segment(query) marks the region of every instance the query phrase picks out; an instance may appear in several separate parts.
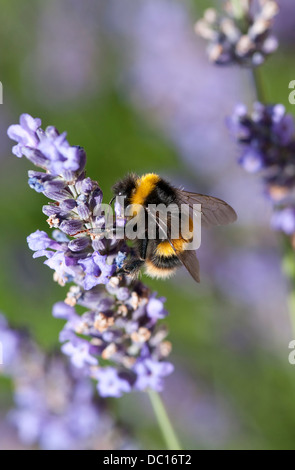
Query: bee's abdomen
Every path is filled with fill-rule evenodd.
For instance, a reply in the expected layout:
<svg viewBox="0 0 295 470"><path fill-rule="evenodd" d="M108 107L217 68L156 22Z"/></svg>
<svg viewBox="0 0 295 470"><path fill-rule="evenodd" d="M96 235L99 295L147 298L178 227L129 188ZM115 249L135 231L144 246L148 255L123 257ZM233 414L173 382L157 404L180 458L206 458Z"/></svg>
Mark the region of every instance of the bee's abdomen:
<svg viewBox="0 0 295 470"><path fill-rule="evenodd" d="M181 238L177 239L173 239L171 243L167 240L161 241L157 246L156 250L156 254L158 257L165 258L176 257L174 253L182 252L184 248L187 243L187 241Z"/></svg>
<svg viewBox="0 0 295 470"><path fill-rule="evenodd" d="M177 256L173 255L171 256L155 256L152 258L152 262L157 268L168 269L175 268L181 265L181 263Z"/></svg>
<svg viewBox="0 0 295 470"><path fill-rule="evenodd" d="M153 256L153 258L146 261L145 265L146 269L146 274L154 278L168 278L175 274L176 269L182 264L175 254L171 256Z"/></svg>

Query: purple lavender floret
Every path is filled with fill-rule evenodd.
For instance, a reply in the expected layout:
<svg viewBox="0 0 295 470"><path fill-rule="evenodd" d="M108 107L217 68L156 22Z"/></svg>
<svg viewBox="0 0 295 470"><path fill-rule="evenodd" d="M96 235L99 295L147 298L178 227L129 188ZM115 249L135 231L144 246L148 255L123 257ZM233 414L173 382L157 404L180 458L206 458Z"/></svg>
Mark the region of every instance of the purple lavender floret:
<svg viewBox="0 0 295 470"><path fill-rule="evenodd" d="M87 367L91 365L97 365L98 360L94 357L91 344L88 341L73 335L72 334L71 340L67 341L62 345L61 350L65 355L70 356L71 362L75 367L80 368Z"/></svg>
<svg viewBox="0 0 295 470"><path fill-rule="evenodd" d="M83 286L86 291L90 289L98 284L106 284L116 269L116 266L113 264L107 264L107 256L100 255L99 252L96 251L79 261L78 262L83 268L85 275Z"/></svg>
<svg viewBox="0 0 295 470"><path fill-rule="evenodd" d="M36 148L39 141L36 131L40 128L41 124L41 120L39 118L35 119L28 114L22 114L20 117L20 123L15 125L11 125L8 130L8 136L13 140L17 141L19 143L13 147L12 152L19 158L23 156L23 147Z"/></svg>
<svg viewBox="0 0 295 470"><path fill-rule="evenodd" d="M148 358L140 362L135 366L135 370L137 374L137 379L135 384L135 388L139 390L145 390L150 388L160 392L163 390L163 378L168 375L173 371L173 365L168 362L158 362Z"/></svg>
<svg viewBox="0 0 295 470"><path fill-rule="evenodd" d="M34 251L44 250L48 248L51 248L57 250L61 247L59 243L58 243L54 240L50 239L46 232L38 230L37 231L33 233L27 237L27 241L30 249Z"/></svg>
<svg viewBox="0 0 295 470"><path fill-rule="evenodd" d="M96 370L94 374L93 373L94 378L98 380L97 388L100 396L105 397L111 396L114 397L121 397L123 394L131 391L131 386L127 380L122 379L119 375L117 370L113 367L106 367Z"/></svg>
<svg viewBox="0 0 295 470"><path fill-rule="evenodd" d="M85 151L79 147L73 147L67 142L65 133L61 134L52 126L43 131L40 127L41 121L22 114L19 124L8 128L8 135L19 142L13 152L18 156L24 155L32 162L47 172L29 171L29 185L33 189L44 194L51 202L43 206L43 213L48 217L47 222L53 230L51 238L46 232L38 230L27 237L29 248L34 251L33 257L45 257L44 263L54 271L53 279L62 286L72 283L64 303L58 302L53 309L53 316L67 321L60 335L63 352L75 367L96 380L98 392L105 396L119 396L123 393L139 388L145 381L148 386L158 389L162 388L162 378L173 370L172 365L165 361L171 350L171 344L165 340L167 333L163 325L157 325L168 314L164 307L164 298L159 298L141 283L118 273L130 251L123 241L105 237L106 223L102 207L103 195L98 183L87 177L84 170L86 159ZM117 227L122 227L126 223L117 204L115 210ZM87 309L81 316L74 310L77 304ZM105 368L100 358L112 364ZM161 364L157 370L156 364Z"/></svg>
<svg viewBox="0 0 295 470"><path fill-rule="evenodd" d="M295 232L294 214L295 206L294 192L295 188L295 128L293 116L286 113L285 107L280 104L265 106L260 103L255 103L251 114L244 105L238 105L232 116L227 119L227 124L231 134L241 150L239 161L240 165L248 172L261 174L264 183L265 193L272 204L275 212L272 221L272 228L293 236Z"/></svg>

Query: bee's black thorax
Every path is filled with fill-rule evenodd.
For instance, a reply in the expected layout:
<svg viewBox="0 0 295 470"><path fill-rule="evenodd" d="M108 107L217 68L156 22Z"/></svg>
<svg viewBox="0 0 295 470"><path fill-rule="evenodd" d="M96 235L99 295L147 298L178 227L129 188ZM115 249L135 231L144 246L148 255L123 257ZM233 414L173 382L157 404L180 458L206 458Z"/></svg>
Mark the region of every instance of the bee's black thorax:
<svg viewBox="0 0 295 470"><path fill-rule="evenodd" d="M152 190L146 198L145 201L145 205L153 204L157 205L159 204L163 204L167 206L173 203L176 203L177 199L175 190L169 183L162 179L160 179Z"/></svg>

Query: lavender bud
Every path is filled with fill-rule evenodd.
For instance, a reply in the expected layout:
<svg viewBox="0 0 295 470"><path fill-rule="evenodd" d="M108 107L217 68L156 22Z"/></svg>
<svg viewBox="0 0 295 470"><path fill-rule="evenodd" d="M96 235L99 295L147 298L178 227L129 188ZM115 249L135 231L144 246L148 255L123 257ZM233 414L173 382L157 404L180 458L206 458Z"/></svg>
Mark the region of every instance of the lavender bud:
<svg viewBox="0 0 295 470"><path fill-rule="evenodd" d="M80 194L77 198L76 200L78 204L82 203L86 203L88 199L88 197L84 194Z"/></svg>
<svg viewBox="0 0 295 470"><path fill-rule="evenodd" d="M61 210L68 212L73 210L77 205L76 201L73 199L67 199L60 203L60 206Z"/></svg>
<svg viewBox="0 0 295 470"><path fill-rule="evenodd" d="M88 220L91 214L89 209L88 208L86 204L83 203L78 205L77 209L79 217L83 220Z"/></svg>
<svg viewBox="0 0 295 470"><path fill-rule="evenodd" d="M67 189L62 189L60 190L55 190L49 191L45 190L44 193L44 195L48 198L56 201L61 202L65 200L69 199L70 195L69 191L65 190Z"/></svg>
<svg viewBox="0 0 295 470"><path fill-rule="evenodd" d="M68 237L64 234L64 233L57 229L56 229L52 231L52 236L57 242L62 243L68 243L69 241Z"/></svg>
<svg viewBox="0 0 295 470"><path fill-rule="evenodd" d="M49 205L45 205L42 207L42 211L46 216L50 217L58 215L65 215L67 214L62 211L61 211L60 207L52 204L47 204Z"/></svg>
<svg viewBox="0 0 295 470"><path fill-rule="evenodd" d="M67 234L70 235L75 235L75 234L83 229L83 224L81 221L77 220L64 220L60 225L60 230L61 230Z"/></svg>
<svg viewBox="0 0 295 470"><path fill-rule="evenodd" d="M37 192L43 192L44 190L44 186L40 181L39 179L35 177L32 177L28 179L28 182L29 186Z"/></svg>
<svg viewBox="0 0 295 470"><path fill-rule="evenodd" d="M91 179L90 178L86 178L82 180L81 185L81 192L85 194L90 194L90 193L93 189L93 183Z"/></svg>
<svg viewBox="0 0 295 470"><path fill-rule="evenodd" d="M89 206L89 207L92 212L95 208L96 207L101 204L103 195L102 191L98 188L92 192L92 193L90 197Z"/></svg>
<svg viewBox="0 0 295 470"><path fill-rule="evenodd" d="M61 190L65 188L65 182L61 180L55 178L51 180L46 182L45 185L45 190L48 191L48 192Z"/></svg>
<svg viewBox="0 0 295 470"><path fill-rule="evenodd" d="M82 251L88 247L90 243L90 241L89 237L81 237L74 240L71 240L68 245L68 247L71 251L75 252L79 252Z"/></svg>

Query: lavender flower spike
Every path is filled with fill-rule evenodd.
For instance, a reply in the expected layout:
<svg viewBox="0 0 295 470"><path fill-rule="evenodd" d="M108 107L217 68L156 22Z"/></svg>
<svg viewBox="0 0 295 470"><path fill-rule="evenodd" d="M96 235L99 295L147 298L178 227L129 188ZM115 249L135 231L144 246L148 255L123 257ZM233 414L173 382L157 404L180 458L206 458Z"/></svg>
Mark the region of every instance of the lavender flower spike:
<svg viewBox="0 0 295 470"><path fill-rule="evenodd" d="M103 235L105 220L103 216L97 216L102 202L102 192L97 183L86 176L84 169L86 158L84 150L79 147L73 147L67 142L65 133L60 135L54 127L49 127L44 131L39 127L42 121L23 114L19 125L9 126L8 135L18 142L15 152L17 156L25 155L29 160L47 172L29 171L29 185L38 192L42 192L51 202L43 207L43 213L47 215L50 228L54 229L51 237L39 230L29 236L27 240L30 248L34 251L34 257L46 257L44 264L54 270L54 280L61 285L72 284L64 302L58 302L53 309L53 316L67 320L60 334L63 353L70 358L72 364L88 376L96 380L98 392L103 396L119 396L132 390L151 388L162 390L164 377L172 372L173 366L166 361L171 349L171 344L165 340L167 333L165 327L157 323L168 314L164 307L164 298L159 298L140 282L131 280L123 275L117 276L117 271L121 266L123 261L129 254L129 248L119 239L106 240ZM78 304L86 309L82 315L78 315L74 308ZM107 359L109 366L103 365ZM117 225L122 225L121 218Z"/></svg>
<svg viewBox="0 0 295 470"><path fill-rule="evenodd" d="M237 105L232 116L227 119L228 127L233 138L238 143L240 150L239 164L247 171L253 173L260 173L263 179L265 194L273 205L274 213L272 220L272 227L283 232L291 237L295 247L295 201L294 197L295 189L295 123L292 115L286 113L284 106L280 104L269 106L265 106L260 103L255 103L251 114L244 105Z"/></svg>

